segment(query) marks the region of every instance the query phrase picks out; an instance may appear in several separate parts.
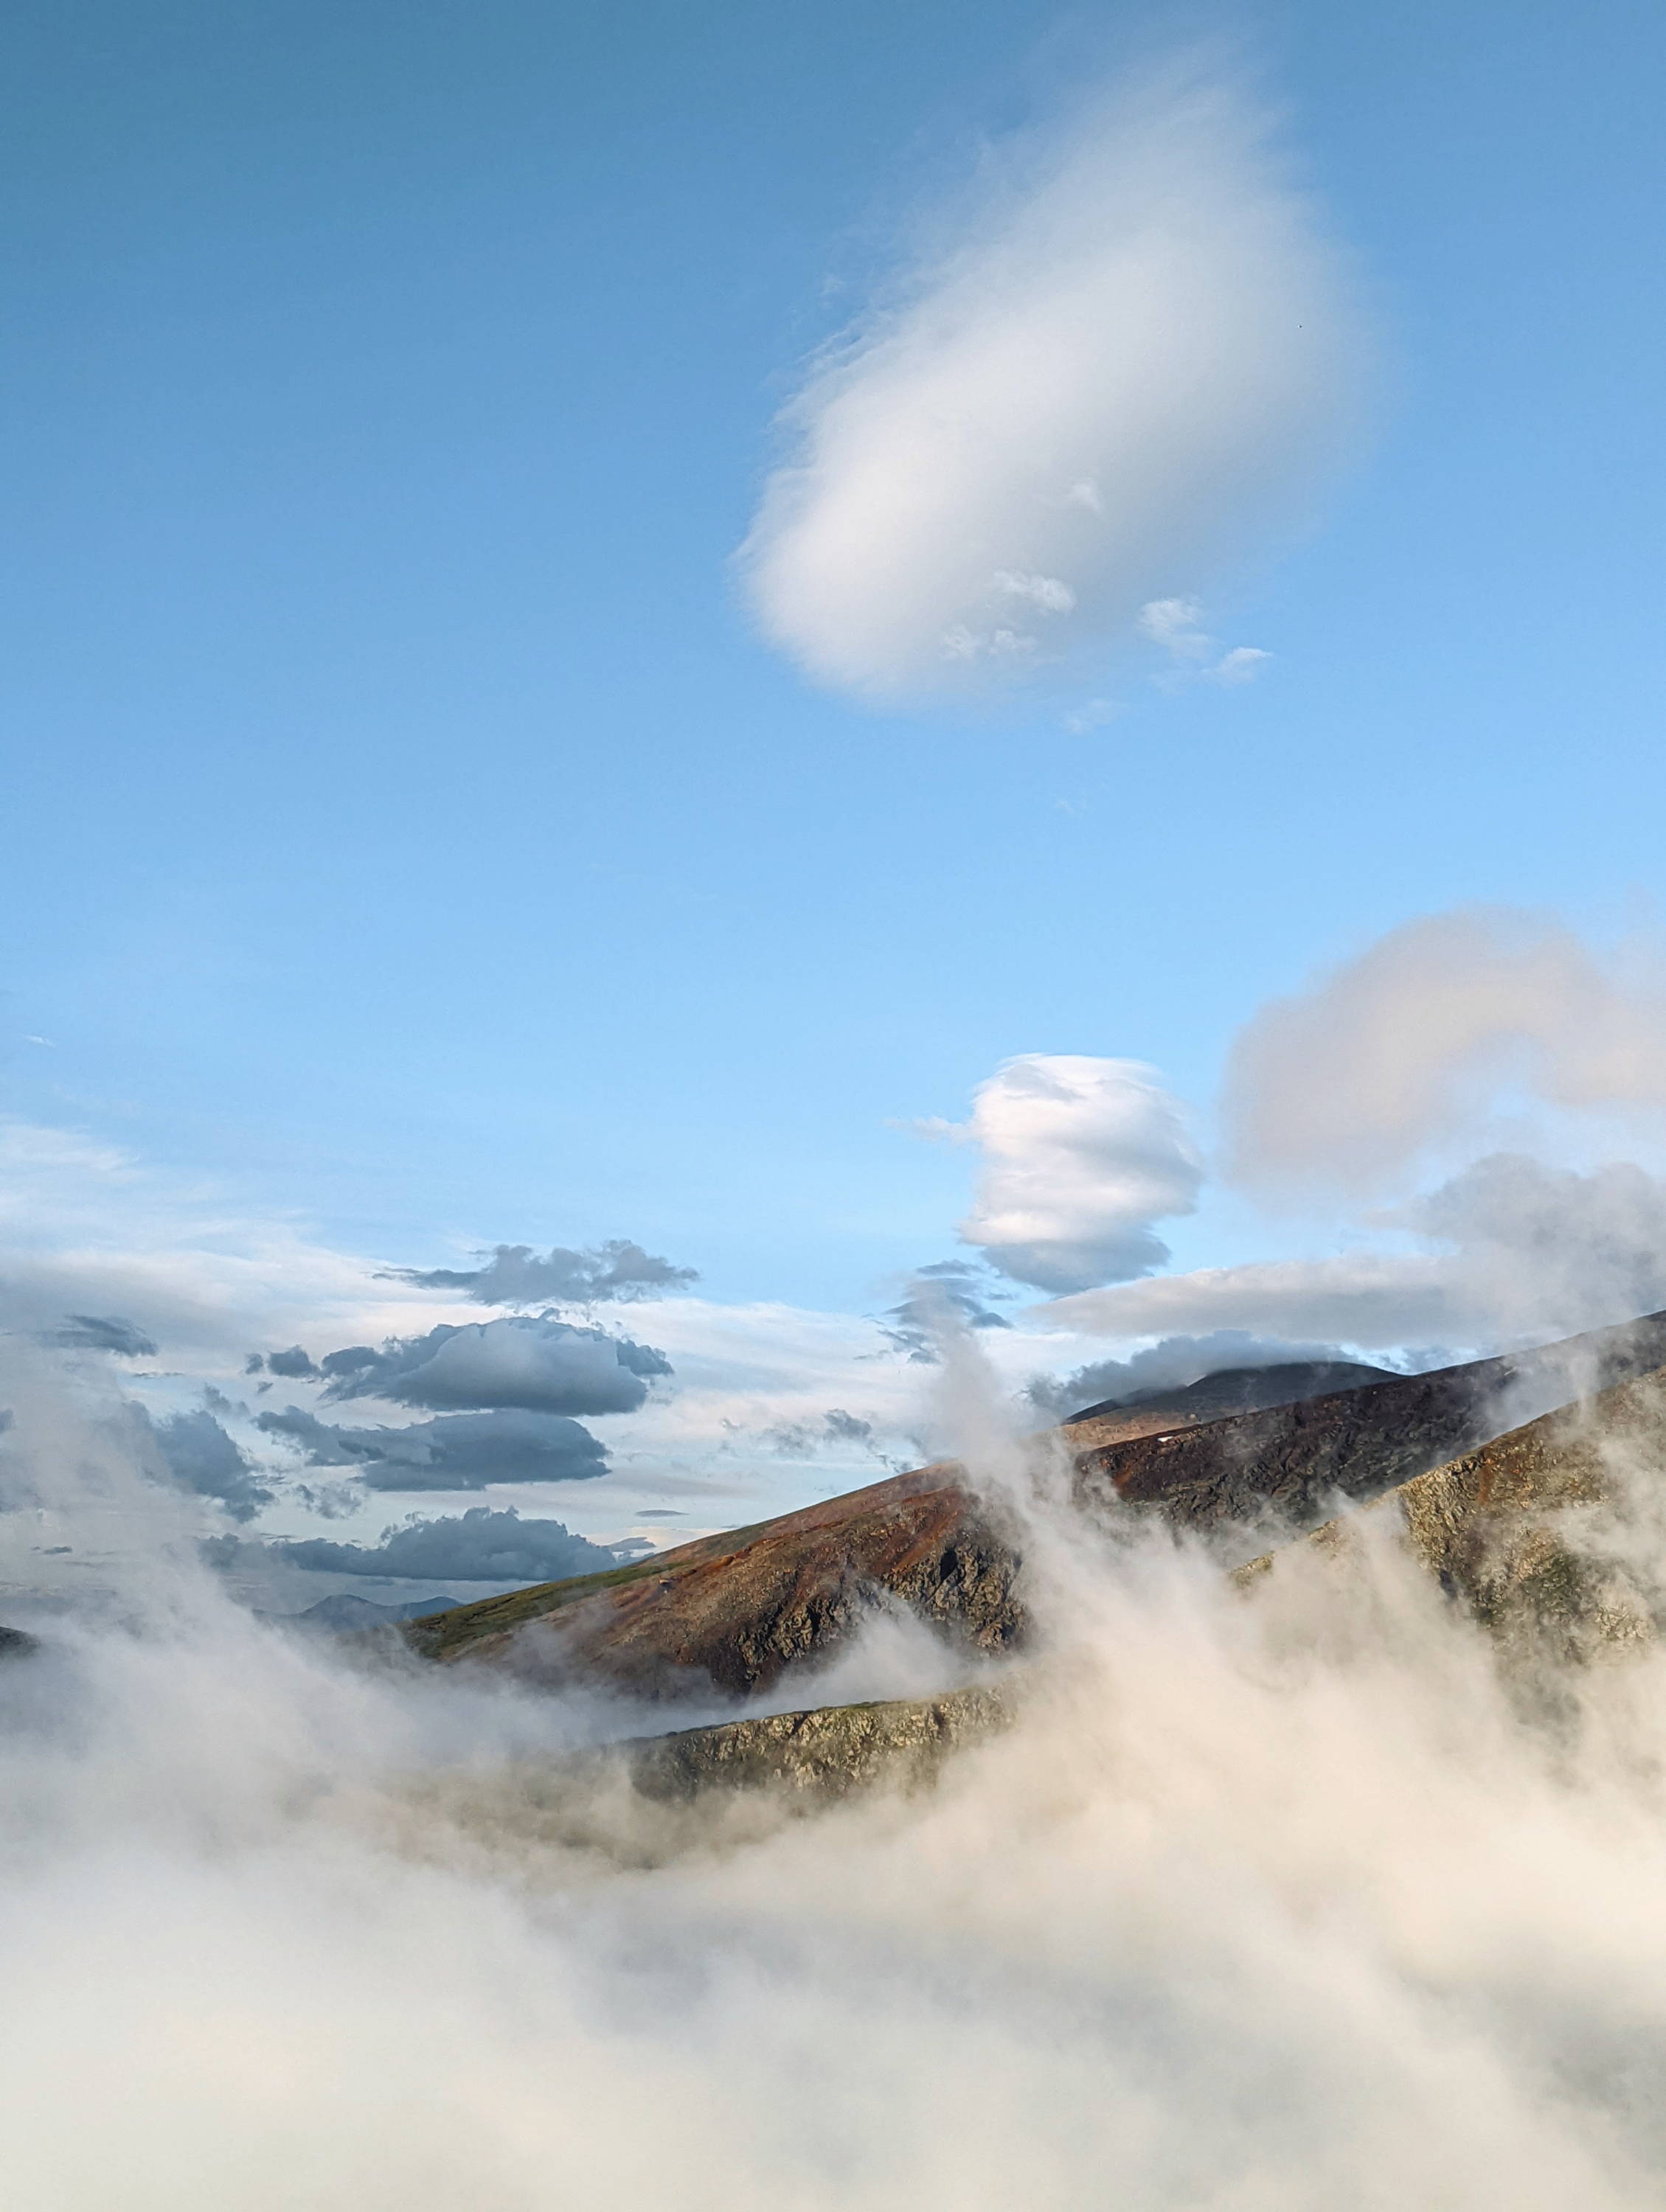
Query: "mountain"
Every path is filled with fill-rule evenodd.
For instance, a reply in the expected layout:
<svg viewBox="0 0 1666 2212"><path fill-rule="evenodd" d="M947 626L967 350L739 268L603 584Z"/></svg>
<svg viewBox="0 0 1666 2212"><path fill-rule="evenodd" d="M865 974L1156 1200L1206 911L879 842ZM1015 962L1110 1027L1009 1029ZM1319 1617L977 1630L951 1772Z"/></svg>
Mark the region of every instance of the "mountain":
<svg viewBox="0 0 1666 2212"><path fill-rule="evenodd" d="M1332 1498L1362 1500L1411 1479L1560 1405L1666 1364L1666 1314L1657 1314L1534 1350L1371 1383L1246 1413L1097 1443L1077 1458L1078 1504L1102 1517L1119 1503L1154 1510L1178 1527L1213 1534L1230 1547L1236 1531L1310 1527L1327 1516Z"/></svg>
<svg viewBox="0 0 1666 2212"><path fill-rule="evenodd" d="M1658 1544L1634 1542L1639 1505L1658 1523L1658 1475L1666 1457L1666 1370L1653 1371L1532 1419L1450 1462L1395 1486L1364 1508L1236 1569L1231 1578L1250 1597L1290 1572L1347 1573L1363 1565L1372 1534L1386 1534L1489 1635L1516 1693L1553 1717L1566 1709L1566 1668L1654 1642L1666 1629L1666 1583L1657 1565ZM930 1785L947 1757L1008 1725L1025 1695L1022 1669L994 1687L970 1687L933 1698L866 1703L755 1717L627 1742L591 1761L614 1760L638 1794L661 1802L692 1798L710 1787L766 1790L788 1810L806 1810L877 1783L909 1790Z"/></svg>
<svg viewBox="0 0 1666 2212"><path fill-rule="evenodd" d="M1337 1361L1288 1363L1258 1368L1235 1368L1215 1370L1186 1386L1142 1389L1119 1399L1106 1399L1067 1417L1063 1425L1071 1430L1094 1424L1093 1443L1104 1443L1164 1428L1218 1419L1394 1378L1397 1371L1365 1364Z"/></svg>
<svg viewBox="0 0 1666 2212"><path fill-rule="evenodd" d="M433 1662L498 1667L535 1682L584 1682L649 1699L768 1692L794 1670L830 1659L879 1604L898 1604L968 1650L993 1656L1018 1650L1025 1633L1018 1539L994 1506L970 1494L960 1467L940 1462L757 1525L696 1540L607 1572L527 1589L431 1615L399 1631L411 1650ZM1269 1531L1301 1532L1328 1518L1338 1497L1361 1501L1420 1476L1558 1407L1666 1364L1666 1313L1534 1351L1363 1385L1104 1441L1091 1425L1072 1422L1061 1434L1073 1455L1075 1501L1091 1521L1113 1527L1132 1510L1212 1539L1227 1565L1265 1548Z"/></svg>
<svg viewBox="0 0 1666 2212"><path fill-rule="evenodd" d="M443 1595L393 1604L379 1603L353 1593L337 1593L323 1598L300 1613L290 1615L265 1614L261 1617L287 1625L332 1632L358 1630L417 1620L453 1608L453 1601Z"/></svg>
<svg viewBox="0 0 1666 2212"><path fill-rule="evenodd" d="M610 1571L489 1598L406 1626L405 1641L423 1657L508 1666L527 1679L587 1680L647 1698L720 1691L740 1697L769 1688L791 1667L830 1655L870 1614L880 1592L973 1649L990 1654L1015 1647L1024 1620L1012 1588L1018 1565L1015 1547L960 1486L960 1468L943 1462L751 1527L708 1537Z"/></svg>

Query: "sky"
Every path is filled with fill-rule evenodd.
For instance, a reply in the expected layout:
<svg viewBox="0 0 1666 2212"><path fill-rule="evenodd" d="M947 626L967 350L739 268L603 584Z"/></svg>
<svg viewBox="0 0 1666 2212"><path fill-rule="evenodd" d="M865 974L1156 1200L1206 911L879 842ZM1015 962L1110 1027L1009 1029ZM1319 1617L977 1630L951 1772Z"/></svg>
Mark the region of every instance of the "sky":
<svg viewBox="0 0 1666 2212"><path fill-rule="evenodd" d="M14 8L2 29L7 855L0 939L0 1323L100 1375L223 1540L374 1543L390 1518L520 1514L581 1547L696 1533L870 1479L931 1449L927 1297L956 1296L1008 1380L1160 1381L1295 1345L1418 1365L1666 1304L1661 813L1659 288L1650 280L1666 173L1655 115L1666 23L1643 5L1143 7L727 5L101 5Z"/></svg>

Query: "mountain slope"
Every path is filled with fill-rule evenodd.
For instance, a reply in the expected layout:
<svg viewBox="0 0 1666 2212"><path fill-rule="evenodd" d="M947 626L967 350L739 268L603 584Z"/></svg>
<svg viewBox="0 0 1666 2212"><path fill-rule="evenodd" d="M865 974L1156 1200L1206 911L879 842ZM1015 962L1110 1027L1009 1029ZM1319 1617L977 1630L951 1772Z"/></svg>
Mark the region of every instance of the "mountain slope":
<svg viewBox="0 0 1666 2212"><path fill-rule="evenodd" d="M401 1632L412 1650L435 1662L492 1665L540 1682L578 1681L648 1698L767 1692L797 1667L830 1658L879 1604L899 1604L970 1650L990 1655L1018 1649L1025 1630L1016 1534L963 1486L963 1469L940 1462L746 1528L702 1539L613 1571L508 1594L407 1624ZM1076 1498L1090 1517L1111 1526L1131 1508L1214 1538L1241 1558L1262 1545L1269 1524L1310 1528L1330 1512L1335 1498L1365 1498L1424 1474L1554 1406L1666 1363L1666 1314L1529 1352L1407 1377L1092 1447L1076 1455Z"/></svg>
<svg viewBox="0 0 1666 2212"><path fill-rule="evenodd" d="M1154 1510L1178 1527L1201 1533L1256 1528L1274 1521L1298 1528L1325 1518L1335 1497L1361 1500L1415 1477L1555 1407L1666 1364L1666 1314L1657 1314L1535 1350L1392 1379L1217 1421L1122 1439L1087 1451L1078 1462L1077 1498L1085 1509L1103 1515L1119 1503Z"/></svg>
<svg viewBox="0 0 1666 2212"><path fill-rule="evenodd" d="M830 1654L886 1596L982 1652L1008 1650L1020 1635L1023 1617L1012 1592L1018 1564L1014 1550L958 1485L958 1468L941 1464L912 1472L754 1527L707 1538L602 1575L510 1594L410 1624L404 1632L413 1650L442 1662L465 1657L541 1680L581 1679L647 1698L714 1688L738 1696L768 1688L793 1664Z"/></svg>

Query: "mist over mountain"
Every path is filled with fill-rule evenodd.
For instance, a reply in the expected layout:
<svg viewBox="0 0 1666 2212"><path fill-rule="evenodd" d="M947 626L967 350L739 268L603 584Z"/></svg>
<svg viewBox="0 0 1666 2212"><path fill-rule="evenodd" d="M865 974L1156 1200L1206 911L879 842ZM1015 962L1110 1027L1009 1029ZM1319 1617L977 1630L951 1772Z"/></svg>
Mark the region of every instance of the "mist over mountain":
<svg viewBox="0 0 1666 2212"><path fill-rule="evenodd" d="M1645 278L1666 181L1666 15L1619 1L1054 10L1035 0L249 8L83 1L0 17L7 777L0 977L0 2212L538 2212L639 2203L681 2211L1657 2212L1666 2185L1666 957L1661 591L1666 294Z"/></svg>

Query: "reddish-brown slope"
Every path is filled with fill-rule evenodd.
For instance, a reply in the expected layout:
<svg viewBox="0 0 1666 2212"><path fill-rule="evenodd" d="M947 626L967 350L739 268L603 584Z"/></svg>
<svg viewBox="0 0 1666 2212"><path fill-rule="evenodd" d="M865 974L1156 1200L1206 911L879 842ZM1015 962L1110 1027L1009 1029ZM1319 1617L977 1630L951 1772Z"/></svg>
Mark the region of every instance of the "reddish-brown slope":
<svg viewBox="0 0 1666 2212"><path fill-rule="evenodd" d="M956 1483L957 1468L941 1465L920 1469L747 1529L701 1540L614 1574L511 1595L410 1625L406 1637L416 1649L441 1661L466 1656L549 1680L579 1678L648 1697L714 1688L739 1695L769 1687L795 1661L830 1654L886 1595L979 1650L999 1651L1015 1641L1022 1620L1012 1591L1018 1559Z"/></svg>

